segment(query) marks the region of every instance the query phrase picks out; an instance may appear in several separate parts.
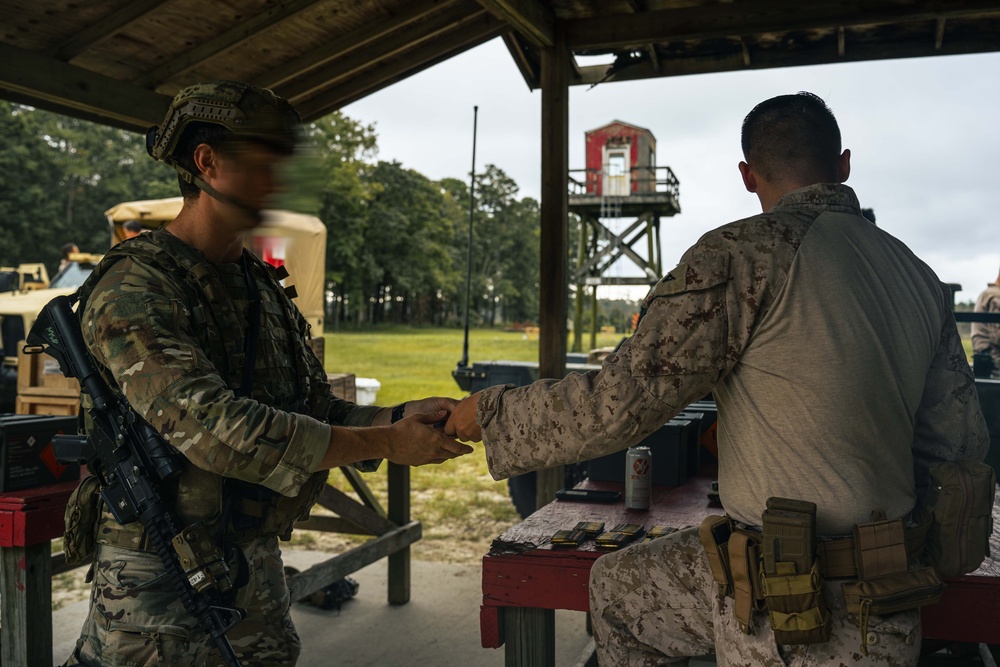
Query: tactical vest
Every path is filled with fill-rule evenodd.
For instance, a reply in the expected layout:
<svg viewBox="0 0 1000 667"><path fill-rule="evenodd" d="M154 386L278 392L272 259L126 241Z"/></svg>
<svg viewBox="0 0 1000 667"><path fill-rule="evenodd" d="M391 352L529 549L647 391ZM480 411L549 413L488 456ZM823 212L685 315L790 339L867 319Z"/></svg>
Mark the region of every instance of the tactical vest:
<svg viewBox="0 0 1000 667"><path fill-rule="evenodd" d="M92 292L114 263L127 257L158 273L183 290L193 332L202 349L231 390L282 411L311 414L309 398L313 383L306 360L308 325L278 281L288 274L265 263L245 249L243 253L260 293L259 338L251 391L241 391L244 374L249 294L242 265L215 265L193 248L161 229L113 247L79 290L81 315ZM231 520L226 532L238 542L271 534L288 540L294 521L307 515L327 480L326 470L312 475L296 497L285 497L258 485L242 483L236 498L230 498L233 492L223 477L190 464L178 478L161 491L165 499L173 505L183 525L202 522L212 534L219 534L224 498L233 504L239 521ZM135 549L149 549L141 522L120 526L105 508L98 525L97 542ZM111 387L117 390L118 384L105 367L100 369ZM325 421L327 415L311 415Z"/></svg>

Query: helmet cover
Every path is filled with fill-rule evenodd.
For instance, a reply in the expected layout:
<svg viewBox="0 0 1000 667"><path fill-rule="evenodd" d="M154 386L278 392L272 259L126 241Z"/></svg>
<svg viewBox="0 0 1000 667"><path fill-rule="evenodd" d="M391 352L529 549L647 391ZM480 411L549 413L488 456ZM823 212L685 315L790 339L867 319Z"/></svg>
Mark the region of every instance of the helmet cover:
<svg viewBox="0 0 1000 667"><path fill-rule="evenodd" d="M172 102L160 127L153 126L147 133L147 150L152 157L178 168L174 152L187 126L193 122L217 124L231 131L237 140L258 140L286 153L294 153L300 134L300 117L292 105L269 90L238 81L217 81L189 86L178 93Z"/></svg>

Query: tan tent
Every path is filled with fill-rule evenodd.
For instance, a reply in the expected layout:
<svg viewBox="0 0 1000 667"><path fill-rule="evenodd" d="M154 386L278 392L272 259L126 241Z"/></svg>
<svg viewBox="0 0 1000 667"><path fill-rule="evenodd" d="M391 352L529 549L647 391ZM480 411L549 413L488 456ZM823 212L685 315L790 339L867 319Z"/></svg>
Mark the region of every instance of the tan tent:
<svg viewBox="0 0 1000 667"><path fill-rule="evenodd" d="M323 331L325 259L327 228L317 217L286 211L265 211L265 223L246 235L245 246L264 260L276 266L284 265L290 276L283 282L287 285L294 285L298 294L295 303L313 328L314 335L318 335ZM119 204L105 212L110 226L112 246L124 239L122 224L129 220L137 220L147 229L155 229L174 219L181 209L182 197L164 199L129 202Z"/></svg>

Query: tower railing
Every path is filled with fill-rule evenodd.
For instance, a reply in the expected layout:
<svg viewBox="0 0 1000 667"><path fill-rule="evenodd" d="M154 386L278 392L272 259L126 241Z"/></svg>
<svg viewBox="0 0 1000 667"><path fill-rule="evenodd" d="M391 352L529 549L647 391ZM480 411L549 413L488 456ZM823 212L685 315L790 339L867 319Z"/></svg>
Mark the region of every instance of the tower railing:
<svg viewBox="0 0 1000 667"><path fill-rule="evenodd" d="M629 179L628 195L635 194L664 194L679 198L679 181L669 166L655 166L653 167L633 167L628 171ZM588 168L570 170L568 182L569 194L576 196L587 196L602 197L606 176L621 177L625 174L608 175L605 170Z"/></svg>

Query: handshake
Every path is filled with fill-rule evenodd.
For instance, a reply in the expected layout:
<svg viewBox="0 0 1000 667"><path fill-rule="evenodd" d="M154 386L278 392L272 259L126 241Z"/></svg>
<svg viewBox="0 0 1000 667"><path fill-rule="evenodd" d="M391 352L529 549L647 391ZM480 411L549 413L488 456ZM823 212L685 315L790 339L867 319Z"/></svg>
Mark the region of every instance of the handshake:
<svg viewBox="0 0 1000 667"><path fill-rule="evenodd" d="M433 463L437 464L472 452L473 448L458 441L474 442L482 440L481 430L476 420L476 410L479 396L478 392L461 401L443 397L435 397L406 402L403 406L403 418L392 424L393 433L386 458L397 464L416 466ZM388 422L388 410L384 410L385 416L376 422ZM443 428L438 427L444 422Z"/></svg>

